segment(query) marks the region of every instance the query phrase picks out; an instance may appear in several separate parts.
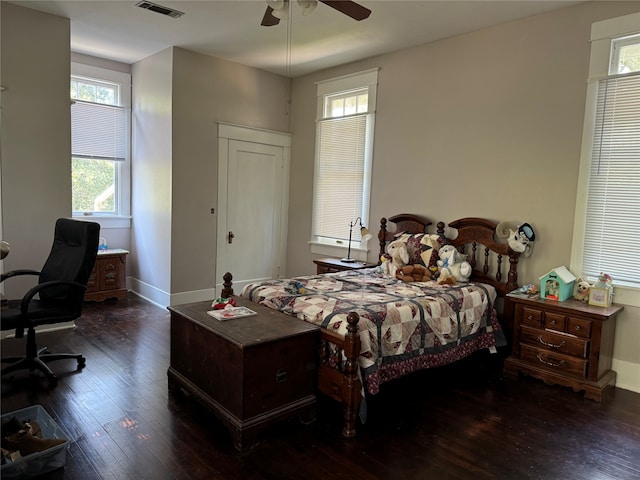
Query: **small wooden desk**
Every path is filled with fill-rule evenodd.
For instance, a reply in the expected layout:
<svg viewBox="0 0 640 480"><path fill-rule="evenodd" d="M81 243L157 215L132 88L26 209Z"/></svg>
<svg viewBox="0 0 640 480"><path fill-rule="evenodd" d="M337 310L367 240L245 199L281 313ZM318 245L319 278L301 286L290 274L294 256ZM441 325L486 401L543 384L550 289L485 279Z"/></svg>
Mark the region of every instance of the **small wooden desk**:
<svg viewBox="0 0 640 480"><path fill-rule="evenodd" d="M299 414L306 422L315 419L316 362L319 328L313 325L236 296L237 304L246 306L258 313L254 316L220 321L205 313L211 309L211 301L167 307L171 313L171 355L168 375L170 392L183 388L214 413L229 430L234 446L241 451L254 445L262 428L279 421Z"/></svg>

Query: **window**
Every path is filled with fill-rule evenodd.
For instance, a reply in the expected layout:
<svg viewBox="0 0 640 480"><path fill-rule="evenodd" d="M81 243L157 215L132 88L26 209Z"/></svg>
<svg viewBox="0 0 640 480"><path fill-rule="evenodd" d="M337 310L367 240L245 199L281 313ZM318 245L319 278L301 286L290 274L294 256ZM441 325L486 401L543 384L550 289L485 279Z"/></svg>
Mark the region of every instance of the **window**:
<svg viewBox="0 0 640 480"><path fill-rule="evenodd" d="M640 243L637 238L640 227L640 34L622 30L616 35L616 26L605 21L594 24L592 31L592 50L579 184L571 265L574 270L592 281L601 271L610 274L616 287L640 288ZM637 16L635 22L628 22L637 29L638 20ZM613 30L603 28L612 25Z"/></svg>
<svg viewBox="0 0 640 480"><path fill-rule="evenodd" d="M74 216L95 216L97 221L130 216L130 75L80 64L72 64L72 70L70 94L72 101L71 113L72 147L72 209Z"/></svg>
<svg viewBox="0 0 640 480"><path fill-rule="evenodd" d="M317 86L318 104L316 134L316 152L314 178L312 252L340 256L349 245L350 225L354 223L351 248L355 258L366 258L365 245L361 237L359 225L355 220L360 219L363 225L369 227L368 219L377 79L377 69L321 82Z"/></svg>

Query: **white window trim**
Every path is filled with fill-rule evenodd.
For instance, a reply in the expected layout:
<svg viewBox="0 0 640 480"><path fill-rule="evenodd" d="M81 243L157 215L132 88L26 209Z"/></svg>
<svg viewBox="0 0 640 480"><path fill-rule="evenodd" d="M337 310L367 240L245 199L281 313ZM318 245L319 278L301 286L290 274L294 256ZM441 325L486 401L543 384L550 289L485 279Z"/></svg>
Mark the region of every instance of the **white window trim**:
<svg viewBox="0 0 640 480"><path fill-rule="evenodd" d="M99 214L86 215L74 212L74 217L97 222L105 229L130 228L131 223L131 147L129 143L127 147L127 157L125 161L116 162L118 189L119 195L117 202L119 211L119 215ZM131 74L84 64L71 62L71 76L80 76L113 82L121 85L120 94L120 102L130 113L131 109ZM127 130L131 131L130 114L128 116Z"/></svg>
<svg viewBox="0 0 640 480"><path fill-rule="evenodd" d="M317 108L316 121L323 119L324 105L324 96L343 91L353 90L364 87L368 87L367 138L372 138L375 130L375 114L377 99L378 68L372 69L316 82L317 88ZM361 221L373 234L374 240L376 228L372 228L369 222L369 214L371 190L371 178L373 155L373 140L367 146L365 157L365 175L363 181L363 212L361 216ZM312 254L339 258L345 256L348 249L348 242L332 241L312 236L312 240L309 242ZM351 241L351 256L355 259L361 261L367 261L368 247L369 240L364 240L360 242ZM316 150L314 166L315 172L318 159L317 150L319 146L316 143ZM355 225L353 230L360 229L360 225Z"/></svg>
<svg viewBox="0 0 640 480"><path fill-rule="evenodd" d="M613 39L637 33L640 22L640 12L625 16L592 23L591 36L591 54L587 89L579 174L574 222L570 267L573 272L580 272L582 267L588 192L593 133L598 85L599 80L609 75L610 57ZM624 305L640 307L640 289L626 286L616 285L614 280L614 286L615 302Z"/></svg>

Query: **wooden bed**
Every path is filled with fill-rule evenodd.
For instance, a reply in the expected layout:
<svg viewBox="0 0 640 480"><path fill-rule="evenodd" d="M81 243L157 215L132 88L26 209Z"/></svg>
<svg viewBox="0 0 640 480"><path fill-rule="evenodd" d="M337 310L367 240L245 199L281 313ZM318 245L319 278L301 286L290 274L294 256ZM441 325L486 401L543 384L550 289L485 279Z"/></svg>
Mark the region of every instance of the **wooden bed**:
<svg viewBox="0 0 640 480"><path fill-rule="evenodd" d="M321 339L319 349L318 391L343 404L343 437L354 437L360 406L364 392L376 394L379 383L399 377L398 370L404 375L420 369L449 363L481 349L495 348L494 338L498 338L502 332L498 323L494 297L499 298L517 288L517 270L519 254L511 250L507 244L498 242L495 233L497 222L479 218L462 218L448 224L449 230L443 222L437 222L435 234L446 243L453 244L461 252L465 254L473 269L469 284L463 284L446 290L447 297L460 292L467 296L482 297L488 304L483 330L475 331L468 342L460 344L460 332L458 332L458 345L453 344L448 350L429 354L430 348L420 348L420 353L406 350L403 355L415 355L401 364L402 368L394 370L397 365L388 365L390 373L385 371L380 357L368 359L373 370L382 369L381 378L376 377L369 389L364 389L361 362L365 354L372 354L367 350L363 351L363 339L368 345L370 329L360 333L361 314L369 318L369 304L364 304L362 308L342 309L343 322L335 321L341 328L341 332L327 328L321 328ZM401 214L388 218L382 218L378 235L381 256L385 251L387 243L395 239L402 233L415 235L428 233L428 227L433 223L420 215ZM302 281L314 285L327 281L346 283L359 281L352 276L362 273L364 282L386 282L379 279L378 272L362 270L274 281L265 287L261 283L258 288L280 288L283 282L293 282L294 287ZM223 297L234 296L231 272L223 276ZM403 284L393 279L401 284L394 287L412 289L428 285L424 284ZM415 302L434 297L416 297L411 301ZM458 312L458 330L461 330L460 317L462 313ZM464 303L461 296L452 302ZM389 222L395 226L391 232L388 228ZM242 292L249 290L255 287L250 284ZM269 302L259 302L276 309ZM481 292L466 293L473 288ZM424 307L420 305L421 316ZM448 286L430 286L440 288Z"/></svg>

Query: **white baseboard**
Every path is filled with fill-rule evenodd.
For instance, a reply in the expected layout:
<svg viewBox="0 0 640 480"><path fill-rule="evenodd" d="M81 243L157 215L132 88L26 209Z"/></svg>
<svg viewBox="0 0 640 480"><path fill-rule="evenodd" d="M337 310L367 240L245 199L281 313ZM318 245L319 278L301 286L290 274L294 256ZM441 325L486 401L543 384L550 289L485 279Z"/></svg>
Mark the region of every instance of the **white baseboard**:
<svg viewBox="0 0 640 480"><path fill-rule="evenodd" d="M616 383L616 387L619 388L632 391L640 394L640 364L614 359L612 361L612 368L617 374Z"/></svg>
<svg viewBox="0 0 640 480"><path fill-rule="evenodd" d="M130 291L150 302L163 308L166 308L170 303L170 294L154 286L150 285L135 278L127 277L127 287Z"/></svg>
<svg viewBox="0 0 640 480"><path fill-rule="evenodd" d="M204 301L212 301L216 298L215 295L215 288L212 288L195 291L183 292L171 295L171 305L176 305Z"/></svg>
<svg viewBox="0 0 640 480"><path fill-rule="evenodd" d="M132 277L127 277L127 287L131 292L160 307L165 308L168 306L209 300L213 301L215 297L215 288L170 294L155 287Z"/></svg>
<svg viewBox="0 0 640 480"><path fill-rule="evenodd" d="M40 333L57 331L71 328L75 328L75 324L73 320L68 322L48 325L44 325L36 327L36 334ZM15 330L7 330L0 333L0 339L11 338L15 337Z"/></svg>

